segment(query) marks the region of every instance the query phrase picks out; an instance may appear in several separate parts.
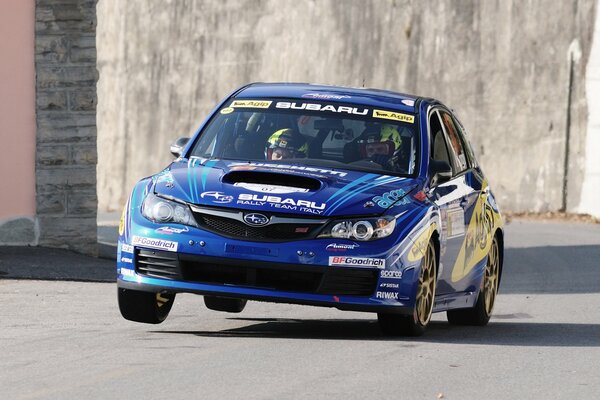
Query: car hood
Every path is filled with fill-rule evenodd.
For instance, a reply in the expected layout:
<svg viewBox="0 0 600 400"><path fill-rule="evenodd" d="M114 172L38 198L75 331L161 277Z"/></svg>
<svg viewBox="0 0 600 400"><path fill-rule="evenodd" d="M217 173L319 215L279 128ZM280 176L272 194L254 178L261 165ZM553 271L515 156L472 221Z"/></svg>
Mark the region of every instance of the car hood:
<svg viewBox="0 0 600 400"><path fill-rule="evenodd" d="M400 200L417 186L416 179L357 171L300 165L192 158L188 160L177 160L159 174L153 176L155 193L203 206L219 207L278 213L329 216L379 215L393 204Z"/></svg>

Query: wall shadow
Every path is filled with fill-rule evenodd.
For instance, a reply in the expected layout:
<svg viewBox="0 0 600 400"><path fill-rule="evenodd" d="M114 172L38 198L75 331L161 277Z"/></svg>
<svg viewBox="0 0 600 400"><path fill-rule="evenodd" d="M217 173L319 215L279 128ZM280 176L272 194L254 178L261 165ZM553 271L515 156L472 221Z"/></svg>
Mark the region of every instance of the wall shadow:
<svg viewBox="0 0 600 400"><path fill-rule="evenodd" d="M600 244L598 245L564 246L552 246L525 248L505 248L504 268L500 290L500 294L524 294L543 293L556 294L579 293L600 293Z"/></svg>

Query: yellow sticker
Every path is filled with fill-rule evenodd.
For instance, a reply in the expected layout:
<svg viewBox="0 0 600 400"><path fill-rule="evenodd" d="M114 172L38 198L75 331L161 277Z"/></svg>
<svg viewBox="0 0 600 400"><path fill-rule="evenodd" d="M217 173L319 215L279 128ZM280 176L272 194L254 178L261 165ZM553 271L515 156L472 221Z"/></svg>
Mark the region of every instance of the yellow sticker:
<svg viewBox="0 0 600 400"><path fill-rule="evenodd" d="M123 209L120 220L118 231L120 236L122 236L124 232L125 222L126 205Z"/></svg>
<svg viewBox="0 0 600 400"><path fill-rule="evenodd" d="M234 108L230 107L225 107L227 108L223 108L220 112L222 114L228 114L233 112L234 110Z"/></svg>
<svg viewBox="0 0 600 400"><path fill-rule="evenodd" d="M466 277L478 263L484 260L487 256L489 252L495 230L500 226L499 214L490 207L487 203L487 195L481 194L477 201L465 234L465 238L452 271L452 282L457 282ZM484 181L482 187L487 187L487 181Z"/></svg>
<svg viewBox="0 0 600 400"><path fill-rule="evenodd" d="M271 105L272 101L258 100L234 100L230 106L231 107L255 108L267 108Z"/></svg>
<svg viewBox="0 0 600 400"><path fill-rule="evenodd" d="M406 114L395 112L375 109L373 112L373 117L377 118L393 120L404 122L413 123L414 121L414 116Z"/></svg>
<svg viewBox="0 0 600 400"><path fill-rule="evenodd" d="M426 229L414 240L413 245L408 254L408 261L413 262L420 260L425 256L430 239L432 234L436 229L437 225L433 224Z"/></svg>

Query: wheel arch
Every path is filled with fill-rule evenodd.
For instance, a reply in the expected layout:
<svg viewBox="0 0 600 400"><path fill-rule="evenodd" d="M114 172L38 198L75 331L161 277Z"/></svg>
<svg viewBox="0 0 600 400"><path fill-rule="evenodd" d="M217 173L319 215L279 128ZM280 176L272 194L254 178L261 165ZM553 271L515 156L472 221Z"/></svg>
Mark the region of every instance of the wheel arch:
<svg viewBox="0 0 600 400"><path fill-rule="evenodd" d="M499 228L495 231L494 235L497 239L498 241L499 253L499 261L500 265L499 268L498 289L501 282L503 272L504 250L504 234L503 230Z"/></svg>
<svg viewBox="0 0 600 400"><path fill-rule="evenodd" d="M440 235L437 229L435 229L432 233L430 240L433 241L436 259L436 279L439 275L439 267L441 250L440 247Z"/></svg>

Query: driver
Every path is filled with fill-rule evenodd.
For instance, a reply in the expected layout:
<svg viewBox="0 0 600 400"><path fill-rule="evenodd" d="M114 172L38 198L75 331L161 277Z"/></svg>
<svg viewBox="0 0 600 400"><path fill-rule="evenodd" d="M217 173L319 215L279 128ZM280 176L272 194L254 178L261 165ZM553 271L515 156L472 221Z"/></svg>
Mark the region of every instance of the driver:
<svg viewBox="0 0 600 400"><path fill-rule="evenodd" d="M265 158L268 160L277 160L297 158L304 158L307 156L308 146L305 138L296 130L289 128L285 128L277 131L270 136L265 147Z"/></svg>
<svg viewBox="0 0 600 400"><path fill-rule="evenodd" d="M359 146L359 150L362 158L372 161L380 165L386 170L395 171L399 171L398 162L400 155L400 149L402 141L400 134L396 128L392 125L384 124L379 131L373 131L365 133L358 142Z"/></svg>

